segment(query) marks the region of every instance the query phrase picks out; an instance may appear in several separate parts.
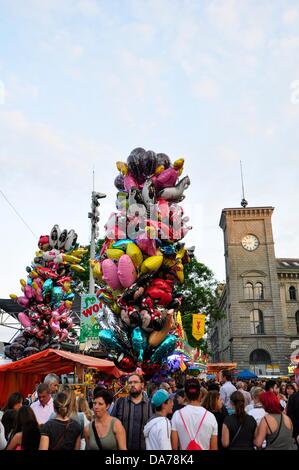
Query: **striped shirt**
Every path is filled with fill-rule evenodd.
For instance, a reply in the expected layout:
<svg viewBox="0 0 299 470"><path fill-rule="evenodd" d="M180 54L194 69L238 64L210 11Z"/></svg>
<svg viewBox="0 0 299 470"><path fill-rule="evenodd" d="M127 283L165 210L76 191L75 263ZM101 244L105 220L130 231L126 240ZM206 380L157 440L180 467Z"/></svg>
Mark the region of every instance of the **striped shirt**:
<svg viewBox="0 0 299 470"><path fill-rule="evenodd" d="M127 443L127 450L144 450L146 449L143 431L145 425L153 414L150 400L143 395L143 397L140 403L136 404L132 401L130 396L118 398L115 403L111 415L119 419L122 423L126 431Z"/></svg>

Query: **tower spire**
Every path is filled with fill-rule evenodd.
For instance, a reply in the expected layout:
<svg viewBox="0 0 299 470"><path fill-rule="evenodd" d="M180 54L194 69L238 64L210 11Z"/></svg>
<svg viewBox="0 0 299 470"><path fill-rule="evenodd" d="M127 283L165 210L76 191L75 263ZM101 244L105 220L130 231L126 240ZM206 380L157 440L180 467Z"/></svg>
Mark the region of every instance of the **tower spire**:
<svg viewBox="0 0 299 470"><path fill-rule="evenodd" d="M240 159L240 167L241 175L242 191L242 195L241 206L244 208L246 208L248 204L247 200L245 198L244 184L243 173L242 166L242 162Z"/></svg>

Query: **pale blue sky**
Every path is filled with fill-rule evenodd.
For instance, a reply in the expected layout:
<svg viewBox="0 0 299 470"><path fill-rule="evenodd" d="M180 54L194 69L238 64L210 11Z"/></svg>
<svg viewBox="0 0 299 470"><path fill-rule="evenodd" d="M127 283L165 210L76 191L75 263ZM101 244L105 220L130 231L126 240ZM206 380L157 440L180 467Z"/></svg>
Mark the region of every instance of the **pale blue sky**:
<svg viewBox="0 0 299 470"><path fill-rule="evenodd" d="M0 136L1 188L37 235L48 233L55 223L78 232L81 243L89 243L88 215L93 164L96 172L96 190L108 193L101 206L101 227L113 210L116 191L112 183L117 173L115 160L125 160L133 148L139 146L168 154L173 160L185 156L185 172L191 179L184 206L195 229L186 237L186 243L197 247L197 256L213 270L220 281L224 279L223 238L218 224L222 207L239 206L241 198L239 159L243 161L246 192L250 205L272 205L276 208L273 218L277 257L299 257L298 186L299 103L292 103L291 83L299 79L299 1L225 0L209 1L159 0L0 0L0 81L5 87L5 98L0 106ZM25 268L33 258L36 245L34 238L0 195L1 227L0 240L2 249L0 295L7 298L10 292L20 293L18 280L25 276Z"/></svg>

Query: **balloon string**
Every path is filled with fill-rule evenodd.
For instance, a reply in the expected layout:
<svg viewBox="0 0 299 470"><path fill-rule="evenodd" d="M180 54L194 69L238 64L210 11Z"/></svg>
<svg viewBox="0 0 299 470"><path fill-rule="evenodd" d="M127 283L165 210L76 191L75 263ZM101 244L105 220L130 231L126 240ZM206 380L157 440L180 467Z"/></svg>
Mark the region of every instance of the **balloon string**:
<svg viewBox="0 0 299 470"><path fill-rule="evenodd" d="M118 390L113 396L113 398L123 391L126 387L126 384L125 386Z"/></svg>
<svg viewBox="0 0 299 470"><path fill-rule="evenodd" d="M38 239L37 235L34 233L30 227L23 218L18 212L11 202L10 202L1 189L0 190L1 194L17 215L22 221L25 225L30 231L36 239Z"/></svg>

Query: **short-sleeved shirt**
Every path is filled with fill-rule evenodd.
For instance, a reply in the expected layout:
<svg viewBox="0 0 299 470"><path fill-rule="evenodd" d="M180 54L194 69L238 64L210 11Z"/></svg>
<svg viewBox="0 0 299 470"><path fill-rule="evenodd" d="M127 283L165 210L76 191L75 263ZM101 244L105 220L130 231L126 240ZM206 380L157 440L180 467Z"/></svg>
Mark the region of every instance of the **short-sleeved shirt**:
<svg viewBox="0 0 299 470"><path fill-rule="evenodd" d="M198 429L200 423L206 412L206 414L200 429L197 435L196 442L205 450L209 450L211 437L218 435L218 425L215 416L210 412L200 406L186 405L184 408L175 412L171 421L172 430L177 432L179 437L180 447L183 451L186 449L190 441L193 440ZM186 430L182 419L180 413L182 414L190 436L188 434Z"/></svg>
<svg viewBox="0 0 299 470"><path fill-rule="evenodd" d="M229 449L236 450L254 450L254 445L253 443L254 439L254 435L257 424L255 419L252 416L246 415L242 426L239 421L237 416L234 414L225 418L224 423L227 427L229 431L229 440L230 444ZM239 432L234 441L233 440L238 431L240 427L241 428Z"/></svg>
<svg viewBox="0 0 299 470"><path fill-rule="evenodd" d="M76 421L71 419L67 421L62 421L58 419L52 419L41 426L41 435L48 436L49 438L49 450L73 450L75 447L77 438L81 433L80 424Z"/></svg>

